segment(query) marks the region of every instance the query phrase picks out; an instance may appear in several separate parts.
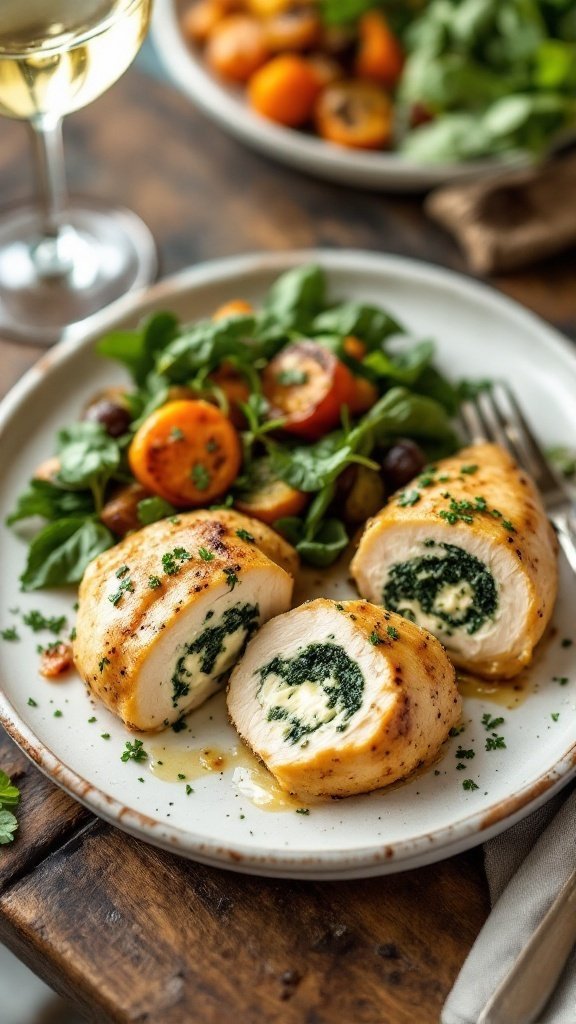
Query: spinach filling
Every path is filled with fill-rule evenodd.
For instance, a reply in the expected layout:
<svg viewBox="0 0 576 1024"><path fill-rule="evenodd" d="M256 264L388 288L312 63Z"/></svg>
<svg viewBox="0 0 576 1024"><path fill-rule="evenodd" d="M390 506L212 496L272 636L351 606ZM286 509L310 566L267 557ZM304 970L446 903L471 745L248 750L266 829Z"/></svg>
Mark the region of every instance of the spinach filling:
<svg viewBox="0 0 576 1024"><path fill-rule="evenodd" d="M238 603L226 609L217 625L208 626L191 642L185 645L183 653L178 660L171 680L173 687L173 706L177 707L177 701L189 693L191 682L197 673L190 671L186 664L188 658L195 655L200 657L199 670L201 674L209 676L213 673L218 657L225 651L225 638L242 630L242 635L235 654L240 657L247 644L259 626L259 605ZM205 623L213 617L214 613L210 611L206 614Z"/></svg>
<svg viewBox="0 0 576 1024"><path fill-rule="evenodd" d="M415 620L414 612L406 603L416 602L425 614L433 616L437 619L439 628L450 634L450 628L456 629L465 628L468 635L477 632L486 620L493 617L498 605L498 598L495 580L482 561L455 545L427 540L423 546L444 549L445 555L428 554L395 564L391 568L383 592L383 602L386 607L410 619ZM460 589L453 592L453 600L447 601L448 588L456 588L460 584Z"/></svg>
<svg viewBox="0 0 576 1024"><path fill-rule="evenodd" d="M277 656L259 670L260 682L258 689L258 698L263 706L268 705L266 720L286 722L283 738L286 742L295 744L327 723L339 718L336 731L345 731L349 719L361 708L364 688L364 677L357 663L348 656L342 647L334 643L312 643L291 658ZM268 687L266 683L270 677L276 677ZM313 706L306 707L306 701Z"/></svg>

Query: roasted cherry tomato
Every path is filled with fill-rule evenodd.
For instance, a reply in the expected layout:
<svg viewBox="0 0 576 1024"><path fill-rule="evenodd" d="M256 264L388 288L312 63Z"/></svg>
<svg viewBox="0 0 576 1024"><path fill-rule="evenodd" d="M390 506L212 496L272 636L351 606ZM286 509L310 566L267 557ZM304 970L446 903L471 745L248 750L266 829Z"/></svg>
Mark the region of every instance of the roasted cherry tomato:
<svg viewBox="0 0 576 1024"><path fill-rule="evenodd" d="M347 147L363 149L375 149L385 147L390 143L392 135L393 111L391 99L381 86L365 81L345 81L332 84L323 90L316 104L315 117L317 128L320 135L327 140Z"/></svg>
<svg viewBox="0 0 576 1024"><path fill-rule="evenodd" d="M264 23L264 30L266 42L272 52L282 53L308 50L318 43L320 35L320 20L317 14L313 9L295 5L266 19Z"/></svg>
<svg viewBox="0 0 576 1024"><path fill-rule="evenodd" d="M262 64L268 59L269 51L265 41L262 24L255 18L241 14L231 14L216 25L209 38L205 53L207 62L216 73L227 80L238 82L246 82Z"/></svg>
<svg viewBox="0 0 576 1024"><path fill-rule="evenodd" d="M284 54L274 58L257 71L251 78L248 89L249 102L254 109L263 116L278 123L292 127L300 126L311 119L315 103L320 87L316 73L311 65L303 58L295 54Z"/></svg>
<svg viewBox="0 0 576 1024"><path fill-rule="evenodd" d="M342 405L350 405L355 392L355 380L346 366L328 349L313 341L306 340L287 345L268 365L262 375L264 393L270 404L272 418L285 418L284 430L311 440L317 439L340 423Z"/></svg>

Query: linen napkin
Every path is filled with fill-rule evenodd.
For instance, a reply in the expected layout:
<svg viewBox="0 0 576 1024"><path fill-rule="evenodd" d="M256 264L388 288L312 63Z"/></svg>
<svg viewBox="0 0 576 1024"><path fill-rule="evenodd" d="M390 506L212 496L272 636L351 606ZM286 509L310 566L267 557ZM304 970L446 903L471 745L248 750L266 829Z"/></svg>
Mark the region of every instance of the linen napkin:
<svg viewBox="0 0 576 1024"><path fill-rule="evenodd" d="M485 865L493 909L478 937L443 1008L440 1024L476 1024L480 1013L498 985L510 969L576 864L576 788L572 785L518 824L484 845ZM576 1024L576 950L571 954L554 993L540 1016L538 1024Z"/></svg>
<svg viewBox="0 0 576 1024"><path fill-rule="evenodd" d="M576 244L576 153L572 153L529 168L503 173L471 183L448 185L431 193L424 204L427 214L455 236L463 250L473 271L483 275L514 270L567 249Z"/></svg>

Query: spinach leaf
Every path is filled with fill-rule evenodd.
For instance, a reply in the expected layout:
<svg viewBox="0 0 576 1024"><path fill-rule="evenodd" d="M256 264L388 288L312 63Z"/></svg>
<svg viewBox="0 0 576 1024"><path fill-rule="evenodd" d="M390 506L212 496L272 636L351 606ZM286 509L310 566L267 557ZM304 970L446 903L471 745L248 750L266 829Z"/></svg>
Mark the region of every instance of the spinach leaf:
<svg viewBox="0 0 576 1024"><path fill-rule="evenodd" d="M80 422L60 431L58 437L58 457L61 465L55 481L63 487L70 489L92 489L96 510L100 510L103 500L104 489L109 479L120 466L122 458L122 449L118 440L111 438L100 424L91 422Z"/></svg>
<svg viewBox="0 0 576 1024"><path fill-rule="evenodd" d="M65 490L46 480L32 479L29 483L27 489L18 497L16 507L6 520L8 526L22 520L37 516L50 521L71 516L77 516L90 515L94 510L93 496L89 492Z"/></svg>
<svg viewBox="0 0 576 1024"><path fill-rule="evenodd" d="M361 339L369 349L379 348L386 339L393 335L405 333L405 329L387 312L377 307L351 302L344 302L315 316L311 328L314 335L331 334L337 335L343 338L349 335L354 335Z"/></svg>
<svg viewBox="0 0 576 1024"><path fill-rule="evenodd" d="M323 568L331 565L348 545L349 539L345 527L341 520L334 518L329 518L322 521L315 532L309 536L306 531L304 522L296 517L287 517L275 521L274 526L288 541L294 545L304 561L314 566Z"/></svg>
<svg viewBox="0 0 576 1024"><path fill-rule="evenodd" d="M200 370L208 371L226 359L230 359L252 363L259 354L258 346L252 343L256 330L256 317L249 315L242 315L217 321L209 320L201 320L170 343L162 352L156 362L156 371L173 383L184 383Z"/></svg>
<svg viewBox="0 0 576 1024"><path fill-rule="evenodd" d="M148 525L162 519L175 514L177 510L174 506L159 496L152 497L143 499L137 503L137 516L138 520L143 526Z"/></svg>
<svg viewBox="0 0 576 1024"><path fill-rule="evenodd" d="M420 394L428 396L443 406L449 415L453 416L457 413L460 402L458 391L435 367L429 365L425 367L412 386L413 390Z"/></svg>
<svg viewBox="0 0 576 1024"><path fill-rule="evenodd" d="M72 517L59 520L44 527L35 537L30 545L26 567L20 578L22 589L26 591L78 582L81 578L88 564L98 555L116 543L114 536L103 524L92 518Z"/></svg>
<svg viewBox="0 0 576 1024"><path fill-rule="evenodd" d="M412 346L405 351L394 355L388 354L381 350L372 351L362 361L363 366L373 372L376 377L390 380L400 384L413 386L430 363L434 355L435 349L434 343L430 341L423 341Z"/></svg>
<svg viewBox="0 0 576 1024"><path fill-rule="evenodd" d="M314 318L324 307L326 302L326 279L324 271L318 265L311 264L289 270L278 278L271 287L264 301L261 316L259 320L259 337L281 337L292 331L307 333Z"/></svg>
<svg viewBox="0 0 576 1024"><path fill-rule="evenodd" d="M148 374L153 370L157 356L176 336L178 329L178 319L170 312L159 312L148 319L140 329L131 331L114 331L103 337L97 345L97 351L102 355L115 359L127 366L136 384L141 388L145 385Z"/></svg>

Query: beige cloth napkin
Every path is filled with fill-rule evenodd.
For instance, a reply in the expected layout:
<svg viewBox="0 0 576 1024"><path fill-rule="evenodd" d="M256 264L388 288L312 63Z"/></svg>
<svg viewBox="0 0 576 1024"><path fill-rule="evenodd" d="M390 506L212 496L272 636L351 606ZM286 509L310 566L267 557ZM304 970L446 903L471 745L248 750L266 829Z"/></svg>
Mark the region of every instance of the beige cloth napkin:
<svg viewBox="0 0 576 1024"><path fill-rule="evenodd" d="M567 249L576 244L576 152L535 167L506 173L468 184L443 186L430 194L424 204L427 214L455 236L463 250L473 271L484 274L515 270Z"/></svg>
<svg viewBox="0 0 576 1024"><path fill-rule="evenodd" d="M576 788L572 785L528 817L485 845L485 865L493 909L478 937L443 1008L440 1024L476 1024L479 1014L498 985L510 969L576 864ZM555 991L537 1024L576 1024L576 950L573 950Z"/></svg>

